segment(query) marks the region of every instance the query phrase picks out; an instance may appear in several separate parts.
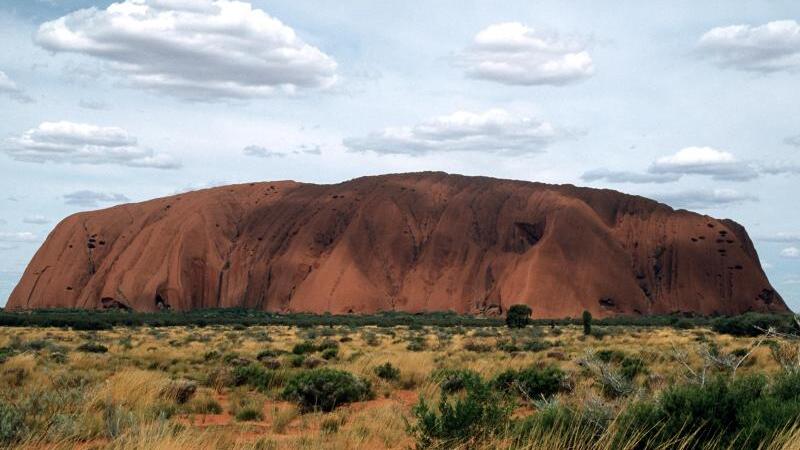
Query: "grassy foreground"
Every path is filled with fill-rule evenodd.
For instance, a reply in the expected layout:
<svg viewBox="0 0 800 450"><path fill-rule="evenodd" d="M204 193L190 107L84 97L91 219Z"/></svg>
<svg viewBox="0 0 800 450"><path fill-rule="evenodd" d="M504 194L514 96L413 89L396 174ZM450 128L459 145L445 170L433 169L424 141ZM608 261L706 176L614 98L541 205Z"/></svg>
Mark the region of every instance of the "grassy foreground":
<svg viewBox="0 0 800 450"><path fill-rule="evenodd" d="M0 446L23 448L165 448L320 449L383 448L668 449L677 448L800 449L800 356L795 340L784 334L744 336L716 333L707 323L661 326L595 324L588 336L580 326L561 321L508 330L496 321L465 324L411 325L339 324L294 326L221 324L148 326L85 330L37 326L0 328Z"/></svg>

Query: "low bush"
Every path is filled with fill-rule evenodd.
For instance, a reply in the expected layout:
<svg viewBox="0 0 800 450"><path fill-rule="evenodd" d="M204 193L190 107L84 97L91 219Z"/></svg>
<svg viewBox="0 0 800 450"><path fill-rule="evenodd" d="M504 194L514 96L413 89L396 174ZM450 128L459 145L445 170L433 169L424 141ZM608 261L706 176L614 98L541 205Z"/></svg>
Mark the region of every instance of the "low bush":
<svg viewBox="0 0 800 450"><path fill-rule="evenodd" d="M304 368L313 369L321 366L326 364L326 360L312 355L313 356L307 356L303 361L302 365Z"/></svg>
<svg viewBox="0 0 800 450"><path fill-rule="evenodd" d="M427 347L426 339L422 336L415 336L410 339L410 341L405 349L416 352L425 350Z"/></svg>
<svg viewBox="0 0 800 450"><path fill-rule="evenodd" d="M377 376L382 379L391 381L399 379L400 375L400 370L392 365L389 361L383 364L375 367L374 371Z"/></svg>
<svg viewBox="0 0 800 450"><path fill-rule="evenodd" d="M320 344L316 346L316 350L320 352L323 352L327 350L334 349L338 351L339 347L339 343L334 340L330 339L324 339Z"/></svg>
<svg viewBox="0 0 800 450"><path fill-rule="evenodd" d="M503 432L514 406L483 381L468 384L466 395L451 398L443 391L437 407L431 407L422 398L411 410L417 422L409 426L408 432L413 435L419 448L468 448L477 447L479 443Z"/></svg>
<svg viewBox="0 0 800 450"><path fill-rule="evenodd" d="M266 369L258 364L249 364L249 365L234 367L232 374L232 383L236 386L248 385L261 391L266 391L270 386L274 377L274 372Z"/></svg>
<svg viewBox="0 0 800 450"><path fill-rule="evenodd" d="M210 397L204 397L193 400L192 407L192 412L199 414L221 414L223 411L223 409L219 402L214 399Z"/></svg>
<svg viewBox="0 0 800 450"><path fill-rule="evenodd" d="M595 355L597 359L603 362L608 363L618 363L622 361L626 356L624 352L618 350L604 349L596 352Z"/></svg>
<svg viewBox="0 0 800 450"><path fill-rule="evenodd" d="M627 355L624 351L604 349L595 353L595 357L600 361L610 364L614 364L619 366L619 372L621 376L628 380L633 380L638 374L648 374L647 364L640 358Z"/></svg>
<svg viewBox="0 0 800 450"><path fill-rule="evenodd" d="M108 352L108 348L101 344L91 342L87 342L82 344L75 349L82 352L93 353L104 353Z"/></svg>
<svg viewBox="0 0 800 450"><path fill-rule="evenodd" d="M321 356L323 359L328 360L335 359L338 355L338 347L334 347L330 348L326 348L326 349L322 351Z"/></svg>
<svg viewBox="0 0 800 450"><path fill-rule="evenodd" d="M720 376L703 385L695 384L676 386L668 389L655 401L641 402L631 407L620 416L620 429L635 433L645 433L649 443L655 446L661 443L668 443L673 436L694 434L690 448L704 448L712 442L721 448L753 449L765 447L777 433L796 423L800 415L800 374L785 374L777 377L771 387L767 383L766 377L759 375L750 375L733 380Z"/></svg>
<svg viewBox="0 0 800 450"><path fill-rule="evenodd" d="M365 344L371 347L377 347L380 343L380 338L374 333L370 331L363 331L361 335L363 340Z"/></svg>
<svg viewBox="0 0 800 450"><path fill-rule="evenodd" d="M372 397L372 390L368 381L360 379L348 372L329 368L319 368L300 373L289 380L282 393L282 398L289 401L293 401L298 403L303 412L318 410L328 412L343 404L365 400Z"/></svg>
<svg viewBox="0 0 800 450"><path fill-rule="evenodd" d="M0 400L0 445L9 445L14 443L23 435L25 426L24 425L23 416L17 408L10 404Z"/></svg>
<svg viewBox="0 0 800 450"><path fill-rule="evenodd" d="M52 361L57 364L64 364L68 361L68 357L66 353L64 352L52 352L49 356L51 361Z"/></svg>
<svg viewBox="0 0 800 450"><path fill-rule="evenodd" d="M237 362L238 361L243 359L238 353L234 352L230 352L223 355L222 360L227 364L236 364Z"/></svg>
<svg viewBox="0 0 800 450"><path fill-rule="evenodd" d="M739 316L723 317L715 319L712 323L712 329L717 332L737 336L757 336L763 334L763 330L774 328L779 331L791 331L793 327L792 315L774 315L755 313L747 313Z"/></svg>
<svg viewBox="0 0 800 450"><path fill-rule="evenodd" d="M552 347L552 344L546 341L536 340L526 342L523 346L522 349L529 352L538 352L546 350Z"/></svg>
<svg viewBox="0 0 800 450"><path fill-rule="evenodd" d="M316 345L311 341L305 341L294 345L292 349L292 353L296 355L302 355L315 352L317 349Z"/></svg>
<svg viewBox="0 0 800 450"><path fill-rule="evenodd" d="M613 409L603 403L589 400L578 409L555 402L548 402L535 413L521 420L513 422L510 436L517 445L511 448L522 447L529 442L535 442L550 437L553 448L578 449L601 448L650 449L644 442L639 448L622 445L615 447L608 447L599 442L613 420L615 415ZM556 436L556 442L552 441L552 436Z"/></svg>
<svg viewBox="0 0 800 450"><path fill-rule="evenodd" d="M294 354L289 356L289 363L291 367L297 368L302 367L303 364L306 358L304 355L296 355Z"/></svg>
<svg viewBox="0 0 800 450"><path fill-rule="evenodd" d="M246 407L241 409L236 413L235 418L238 421L258 421L263 420L263 412L253 407Z"/></svg>
<svg viewBox="0 0 800 450"><path fill-rule="evenodd" d="M271 349L266 349L261 351L257 354L256 358L258 361L262 361L273 358L277 357L279 354L279 352L275 350Z"/></svg>
<svg viewBox="0 0 800 450"><path fill-rule="evenodd" d="M637 357L627 356L620 362L620 372L623 376L629 380L633 380L637 375L642 374L646 374L649 372L646 363L641 359Z"/></svg>
<svg viewBox="0 0 800 450"><path fill-rule="evenodd" d="M478 373L469 369L441 369L433 373L432 379L438 383L442 392L449 394L467 389L471 386L483 383L482 379Z"/></svg>
<svg viewBox="0 0 800 450"><path fill-rule="evenodd" d="M521 370L508 370L501 373L493 380L494 386L500 390L522 396L525 400L535 400L550 397L567 388L566 375L562 370L555 366L548 366L543 368L533 367Z"/></svg>
<svg viewBox="0 0 800 450"><path fill-rule="evenodd" d="M17 354L18 352L16 349L8 347L3 347L5 348L0 348L0 364L4 363L7 359Z"/></svg>
<svg viewBox="0 0 800 450"><path fill-rule="evenodd" d="M480 353L492 352L492 347L489 345L477 342L473 340L471 340L464 343L463 346L464 350Z"/></svg>

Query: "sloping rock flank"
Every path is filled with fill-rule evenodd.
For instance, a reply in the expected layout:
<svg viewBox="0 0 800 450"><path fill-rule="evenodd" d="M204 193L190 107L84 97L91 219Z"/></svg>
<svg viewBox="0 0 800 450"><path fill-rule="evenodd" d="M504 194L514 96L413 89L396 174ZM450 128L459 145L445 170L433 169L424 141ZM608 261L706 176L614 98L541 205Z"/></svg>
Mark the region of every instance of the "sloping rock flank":
<svg viewBox="0 0 800 450"><path fill-rule="evenodd" d="M418 173L359 178L330 186L285 181L232 185L73 215L61 221L38 251L8 301L8 309L63 308L127 308L143 311L238 307L284 312L372 313L378 311L454 311L464 313L502 314L511 304L530 304L536 317L577 317L585 309L597 316L676 313L731 314L752 311L787 311L784 301L769 283L745 229L736 223L672 208L648 199L612 191L436 173Z"/></svg>

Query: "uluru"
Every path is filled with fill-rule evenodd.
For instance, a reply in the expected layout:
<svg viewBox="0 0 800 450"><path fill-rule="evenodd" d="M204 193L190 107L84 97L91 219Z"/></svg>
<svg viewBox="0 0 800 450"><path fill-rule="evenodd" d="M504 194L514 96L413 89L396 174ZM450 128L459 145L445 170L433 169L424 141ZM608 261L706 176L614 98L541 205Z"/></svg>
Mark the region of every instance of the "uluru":
<svg viewBox="0 0 800 450"><path fill-rule="evenodd" d="M514 304L529 304L536 318L578 317L585 309L598 316L671 314L737 314L749 311L782 312L788 309L765 275L747 231L738 223L673 208L652 200L609 190L428 172L364 177L329 185L281 181L225 186L71 215L56 226L31 261L9 299L7 309L73 308L96 309L120 308L142 311L237 307L277 312L350 313L452 311L473 314L501 314Z"/></svg>

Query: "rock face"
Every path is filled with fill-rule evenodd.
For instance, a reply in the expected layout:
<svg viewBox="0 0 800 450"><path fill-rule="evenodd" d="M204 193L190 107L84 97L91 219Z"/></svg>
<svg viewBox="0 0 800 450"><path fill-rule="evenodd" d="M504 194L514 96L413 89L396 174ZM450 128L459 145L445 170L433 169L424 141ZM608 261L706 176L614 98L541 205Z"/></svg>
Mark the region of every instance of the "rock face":
<svg viewBox="0 0 800 450"><path fill-rule="evenodd" d="M34 257L8 302L8 309L61 308L128 308L145 311L240 307L282 312L372 313L378 311L454 311L464 313L502 314L511 304L530 304L535 318L577 317L586 309L596 316L669 313L730 314L748 311L787 311L786 305L765 276L755 250L742 225L672 208L648 199L612 191L436 173L417 173L360 178L331 186L283 181L226 186L69 216L58 225Z"/></svg>

